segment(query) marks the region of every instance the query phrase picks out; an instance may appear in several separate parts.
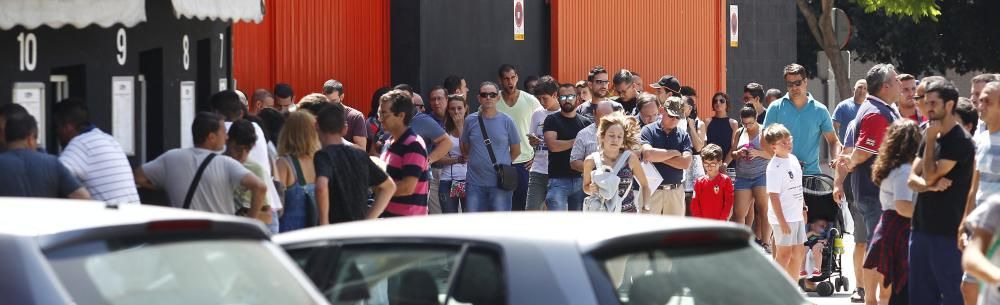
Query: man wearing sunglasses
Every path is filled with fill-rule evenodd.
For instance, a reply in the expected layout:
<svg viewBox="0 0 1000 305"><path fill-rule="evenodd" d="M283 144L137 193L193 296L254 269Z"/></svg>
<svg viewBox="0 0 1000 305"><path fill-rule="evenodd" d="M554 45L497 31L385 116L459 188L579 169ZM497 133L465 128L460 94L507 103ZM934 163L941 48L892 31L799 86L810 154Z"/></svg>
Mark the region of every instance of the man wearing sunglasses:
<svg viewBox="0 0 1000 305"><path fill-rule="evenodd" d="M591 69L588 75L587 82L592 96L590 100L582 102L576 110L582 115L593 121L598 104L603 101L608 100L609 93L609 72L602 66L598 65ZM614 111L620 111L624 109L621 104L615 101L611 101Z"/></svg>
<svg viewBox="0 0 1000 305"><path fill-rule="evenodd" d="M630 70L622 69L614 75L613 80L614 88L617 95L613 100L621 104L626 115L633 116L638 112L637 107L637 98L638 93L635 89L634 76Z"/></svg>
<svg viewBox="0 0 1000 305"><path fill-rule="evenodd" d="M842 146L836 135L831 118L826 106L822 103L814 99L807 89L806 69L802 66L794 63L785 67L783 73L788 92L787 94L769 105L763 124L765 128L775 123L783 124L791 133L796 142L792 152L803 164L803 175L814 175L821 174L819 163L819 147L821 138L826 140L832 160L839 155ZM765 150L769 155L773 154L769 145L765 145Z"/></svg>

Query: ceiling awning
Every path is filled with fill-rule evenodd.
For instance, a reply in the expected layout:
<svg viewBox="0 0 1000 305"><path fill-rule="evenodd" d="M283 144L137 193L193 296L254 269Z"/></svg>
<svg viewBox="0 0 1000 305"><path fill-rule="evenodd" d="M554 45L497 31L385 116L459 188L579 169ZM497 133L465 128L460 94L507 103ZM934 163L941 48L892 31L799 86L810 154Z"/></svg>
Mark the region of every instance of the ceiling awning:
<svg viewBox="0 0 1000 305"><path fill-rule="evenodd" d="M258 23L263 20L264 10L264 0L171 0L175 11L175 15L179 18L184 17L193 19L206 20L241 21Z"/></svg>
<svg viewBox="0 0 1000 305"><path fill-rule="evenodd" d="M127 0L103 0L99 1L85 0L2 0L0 4L0 29L7 30L19 25L31 30L44 25L54 28L60 28L68 24L81 29L93 24L106 28L120 23L128 28L146 20L145 1Z"/></svg>

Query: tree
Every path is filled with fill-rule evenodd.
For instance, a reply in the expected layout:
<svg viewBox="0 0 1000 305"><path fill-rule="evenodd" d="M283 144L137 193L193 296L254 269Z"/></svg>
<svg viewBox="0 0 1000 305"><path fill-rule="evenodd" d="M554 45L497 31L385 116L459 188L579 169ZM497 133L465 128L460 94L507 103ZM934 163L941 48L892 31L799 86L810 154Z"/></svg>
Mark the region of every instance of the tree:
<svg viewBox="0 0 1000 305"><path fill-rule="evenodd" d="M1000 46L1000 31L991 31L986 28L996 11L1000 11L1000 1L990 0L941 1L937 17L919 17L934 20L929 22L897 15L891 15L883 11L871 12L858 1L836 0L833 6L844 10L851 20L854 32L846 50L853 51L853 57L862 61L893 63L899 71L915 75L942 74L947 70L952 69L959 73L974 71L1000 71L1000 61L996 60L994 46ZM809 27L803 18L799 19L798 60L811 71L815 71L816 54L821 48L805 29ZM820 3L812 3L809 7L815 11L820 9Z"/></svg>
<svg viewBox="0 0 1000 305"><path fill-rule="evenodd" d="M818 16L812 0L795 0L797 7L808 26L809 32L822 51L826 54L834 73L834 77L837 87L838 99L842 99L852 95L852 90L847 75L847 64L840 55L841 47L835 36L832 21L834 4L835 0L820 0ZM905 16L911 16L915 22L925 17L927 18L936 19L940 12L934 0L857 0L865 9L868 14L880 9L890 15Z"/></svg>

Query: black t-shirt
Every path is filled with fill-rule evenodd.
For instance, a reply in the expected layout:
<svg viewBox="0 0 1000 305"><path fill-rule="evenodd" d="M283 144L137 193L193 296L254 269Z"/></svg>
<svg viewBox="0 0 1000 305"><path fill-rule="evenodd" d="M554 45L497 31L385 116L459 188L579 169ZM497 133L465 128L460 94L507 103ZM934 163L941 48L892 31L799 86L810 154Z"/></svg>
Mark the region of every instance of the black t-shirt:
<svg viewBox="0 0 1000 305"><path fill-rule="evenodd" d="M367 202L370 188L380 184L388 178L387 174L372 161L364 151L343 145L328 145L314 155L314 164L317 177L326 177L328 181L330 203L329 212L329 219L331 224L365 219L368 207Z"/></svg>
<svg viewBox="0 0 1000 305"><path fill-rule="evenodd" d="M941 192L921 192L918 196L912 221L913 230L922 233L955 237L964 212L965 204L965 199L970 189L973 170L975 147L970 135L962 126L957 125L937 140L935 155L938 160L944 159L956 161L954 168L944 177L952 181L951 187ZM923 153L924 147L922 143L918 153ZM926 162L933 160L922 160Z"/></svg>
<svg viewBox="0 0 1000 305"><path fill-rule="evenodd" d="M545 117L543 132L556 131L558 140L570 140L576 138L579 131L592 123L589 119L579 114L572 118L568 118L557 112ZM548 170L550 178L567 178L580 177L581 173L571 169L570 164L570 160L571 149L558 152L552 151L550 146Z"/></svg>
<svg viewBox="0 0 1000 305"><path fill-rule="evenodd" d="M638 110L636 109L637 105L637 98L634 98L630 100L626 100L622 98L618 98L616 101L620 103L622 107L622 109L626 115L634 115L638 114Z"/></svg>

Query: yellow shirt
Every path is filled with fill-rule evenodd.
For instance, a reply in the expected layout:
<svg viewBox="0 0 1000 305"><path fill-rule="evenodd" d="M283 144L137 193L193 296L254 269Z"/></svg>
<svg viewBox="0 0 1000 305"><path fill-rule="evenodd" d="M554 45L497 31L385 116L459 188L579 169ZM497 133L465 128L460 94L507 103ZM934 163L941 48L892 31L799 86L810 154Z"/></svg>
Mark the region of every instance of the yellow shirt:
<svg viewBox="0 0 1000 305"><path fill-rule="evenodd" d="M521 151L519 156L514 160L514 164L528 162L534 158L534 153L533 148L529 142L527 136L531 131L530 125L532 115L536 109L541 108L539 101L533 96L526 92L519 90L518 100L513 107L507 105L506 101L502 99L497 103L497 107L498 111L507 114L514 122L517 130L521 136L520 147Z"/></svg>

